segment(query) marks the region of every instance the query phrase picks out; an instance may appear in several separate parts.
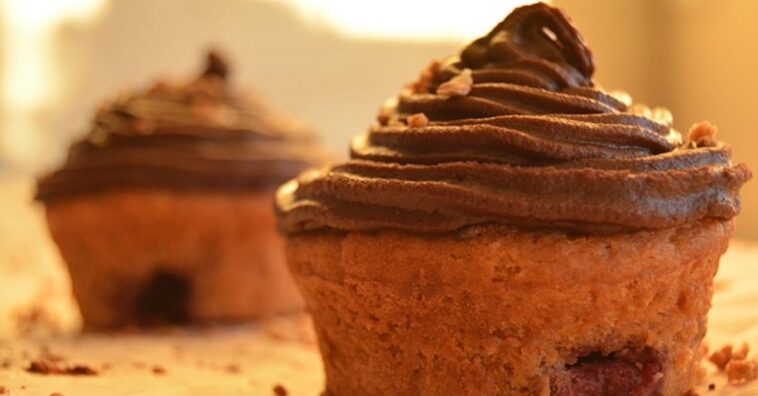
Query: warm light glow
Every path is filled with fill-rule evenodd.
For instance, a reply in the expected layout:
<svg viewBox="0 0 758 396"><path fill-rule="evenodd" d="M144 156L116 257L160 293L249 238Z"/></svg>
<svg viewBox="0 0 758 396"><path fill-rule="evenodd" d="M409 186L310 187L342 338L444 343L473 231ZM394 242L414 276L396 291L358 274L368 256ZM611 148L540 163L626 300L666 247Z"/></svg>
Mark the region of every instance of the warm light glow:
<svg viewBox="0 0 758 396"><path fill-rule="evenodd" d="M322 24L353 37L431 40L445 40L466 41L485 34L487 29L503 19L514 7L534 1L504 0L496 1L492 0L442 1L386 0L369 2L350 0L287 0L310 21Z"/></svg>
<svg viewBox="0 0 758 396"><path fill-rule="evenodd" d="M52 53L51 40L53 32L64 22L81 22L93 20L105 8L106 0L5 0L1 2L3 20L1 25L4 30L0 36L4 37L2 60L3 82L3 89L0 93L0 100L8 115L1 126L4 130L0 134L0 157L6 157L15 162L22 161L34 154L39 134L35 134L34 113L55 100L58 88Z"/></svg>

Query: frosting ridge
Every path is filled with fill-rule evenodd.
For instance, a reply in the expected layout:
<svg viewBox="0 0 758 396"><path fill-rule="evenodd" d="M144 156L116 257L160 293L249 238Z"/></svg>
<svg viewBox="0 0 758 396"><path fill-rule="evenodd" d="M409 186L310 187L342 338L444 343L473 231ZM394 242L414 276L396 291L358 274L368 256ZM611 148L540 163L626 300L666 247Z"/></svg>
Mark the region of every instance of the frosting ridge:
<svg viewBox="0 0 758 396"><path fill-rule="evenodd" d="M287 234L319 229L358 230L393 229L422 232L446 232L477 224L492 223L583 232L619 232L670 227L707 218L729 219L739 212L738 190L752 175L745 165L732 166L730 147L713 139L716 128L706 122L694 126L685 140L673 127L669 111L632 104L627 95L605 92L593 83L594 64L592 53L581 36L562 12L541 2L517 9L485 36L472 42L460 54L432 64L395 99L387 102L377 118L378 123L352 141L349 161L307 172L278 190L277 211L281 230Z"/></svg>
<svg viewBox="0 0 758 396"><path fill-rule="evenodd" d="M277 114L255 98L237 93L231 88L228 79L231 69L224 59L215 52L210 52L204 69L196 79L178 83L159 81L145 91L127 93L108 103L97 112L88 135L70 147L66 161L60 169L42 177L38 185L37 199L45 201L111 189L130 187L144 188L247 190L256 189L269 190L321 159L322 155L316 148L312 132Z"/></svg>

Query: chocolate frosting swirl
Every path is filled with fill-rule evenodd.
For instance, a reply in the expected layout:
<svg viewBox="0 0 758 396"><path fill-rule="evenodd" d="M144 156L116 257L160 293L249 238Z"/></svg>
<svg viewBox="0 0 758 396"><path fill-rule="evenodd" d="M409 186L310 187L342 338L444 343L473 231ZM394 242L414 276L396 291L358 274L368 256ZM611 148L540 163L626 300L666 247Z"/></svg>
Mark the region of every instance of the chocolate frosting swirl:
<svg viewBox="0 0 758 396"><path fill-rule="evenodd" d="M752 175L745 165L731 166L729 147L714 140L715 127L704 122L693 127L686 142L672 127L671 115L665 110L633 105L627 95L603 92L592 80L594 69L592 53L566 16L556 8L541 3L518 8L488 34L467 46L459 55L432 64L417 81L383 108L375 126L352 141L350 161L307 172L281 187L276 196L280 228L287 234L319 229L358 230L393 229L420 232L446 232L477 224L503 224L581 232L622 232L670 227L707 218L730 219L739 212L738 190Z"/></svg>
<svg viewBox="0 0 758 396"><path fill-rule="evenodd" d="M304 169L321 161L323 154L317 149L311 132L279 115L252 97L238 94L232 90L228 81L230 67L217 53L211 52L207 58L207 65L198 78L185 83L158 82L145 91L123 95L98 111L94 119L93 126L86 138L73 144L62 168L43 177L39 182L36 199L46 201L107 190L129 188L209 189L229 191L271 190Z"/></svg>

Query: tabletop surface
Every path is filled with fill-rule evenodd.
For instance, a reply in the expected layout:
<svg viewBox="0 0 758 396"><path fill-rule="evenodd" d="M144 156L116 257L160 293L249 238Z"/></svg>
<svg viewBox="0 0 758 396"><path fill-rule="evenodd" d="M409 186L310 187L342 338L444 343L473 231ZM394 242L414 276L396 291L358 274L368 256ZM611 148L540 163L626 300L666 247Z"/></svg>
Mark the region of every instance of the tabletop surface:
<svg viewBox="0 0 758 396"><path fill-rule="evenodd" d="M40 208L30 203L31 182L29 178L0 176L0 395L53 395L75 396L98 395L130 396L285 395L319 395L323 387L322 366L307 314L297 314L244 325L197 329L168 328L148 333L94 334L78 334L79 318L71 295L67 275L47 234ZM752 347L751 359L758 355L758 244L735 240L722 260L716 284L706 341L712 351L726 344L740 345L745 342ZM758 396L758 380L740 385L729 385L725 374L708 361L702 361L707 374L696 391L701 395L723 395ZM41 362L61 371L72 370L80 375L61 373L40 374L29 371L32 364Z"/></svg>

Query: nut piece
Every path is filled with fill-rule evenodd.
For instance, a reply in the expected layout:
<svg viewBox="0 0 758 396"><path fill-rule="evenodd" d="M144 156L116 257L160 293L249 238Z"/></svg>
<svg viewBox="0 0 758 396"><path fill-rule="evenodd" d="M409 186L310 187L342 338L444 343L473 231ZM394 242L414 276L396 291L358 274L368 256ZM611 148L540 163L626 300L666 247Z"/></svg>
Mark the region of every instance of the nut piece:
<svg viewBox="0 0 758 396"><path fill-rule="evenodd" d="M429 121L427 117L426 117L424 113L418 113L410 115L406 119L408 127L424 127L428 125Z"/></svg>
<svg viewBox="0 0 758 396"><path fill-rule="evenodd" d="M412 93L426 93L430 92L430 88L433 82L435 77L439 71L441 67L440 61L432 61L425 69L421 71L418 80L412 83L408 86Z"/></svg>
<svg viewBox="0 0 758 396"><path fill-rule="evenodd" d="M472 73L471 69L463 69L460 74L452 78L448 81L438 86L436 93L439 95L448 97L465 96L469 94L472 88L473 82Z"/></svg>
<svg viewBox="0 0 758 396"><path fill-rule="evenodd" d="M714 125L707 121L703 121L692 126L688 133L688 140L696 147L714 147L718 144L714 136L717 134L717 127Z"/></svg>
<svg viewBox="0 0 758 396"><path fill-rule="evenodd" d="M754 361L750 361L743 359L733 359L726 365L726 372L729 384L738 384L748 382L754 380L758 377L758 364Z"/></svg>
<svg viewBox="0 0 758 396"><path fill-rule="evenodd" d="M653 119L660 123L669 127L669 128L673 126L673 116L671 112L666 108L660 107L656 107L651 110Z"/></svg>

